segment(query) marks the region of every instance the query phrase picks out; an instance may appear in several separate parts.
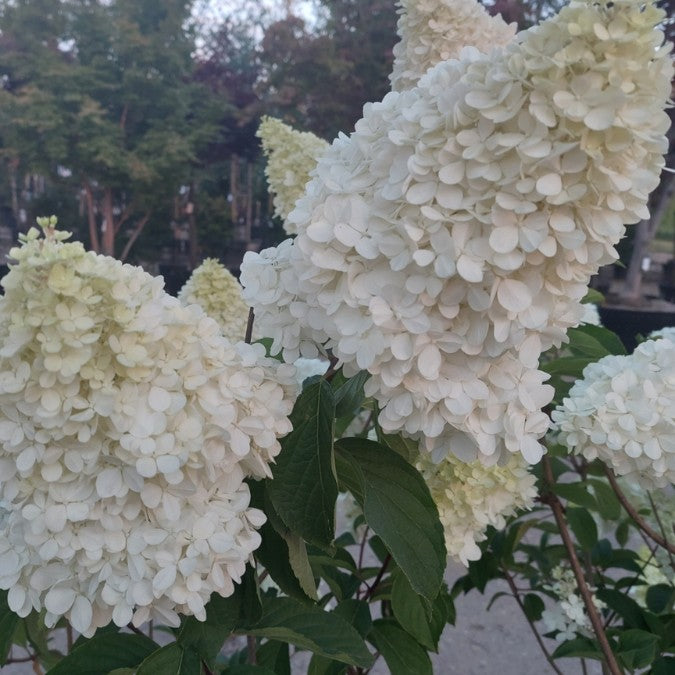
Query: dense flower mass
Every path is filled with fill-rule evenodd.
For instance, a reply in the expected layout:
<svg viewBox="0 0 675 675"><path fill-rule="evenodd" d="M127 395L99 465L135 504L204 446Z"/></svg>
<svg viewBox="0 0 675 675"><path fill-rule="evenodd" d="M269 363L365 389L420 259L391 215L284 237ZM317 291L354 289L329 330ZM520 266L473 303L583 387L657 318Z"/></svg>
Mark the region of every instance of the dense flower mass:
<svg viewBox="0 0 675 675"><path fill-rule="evenodd" d="M483 5L475 0L400 0L398 31L401 40L393 48L394 57L393 70L390 79L393 91L397 91L412 88L427 70L438 63L459 57L461 50L469 45L485 53L509 43L515 35L516 24L507 25L500 16L490 16Z"/></svg>
<svg viewBox="0 0 675 675"><path fill-rule="evenodd" d="M199 305L209 317L213 318L220 326L222 334L233 342L244 340L248 321L249 307L243 300L241 286L234 276L217 260L212 258L207 258L193 272L191 276L178 294L178 298L184 305L193 304Z"/></svg>
<svg viewBox="0 0 675 675"><path fill-rule="evenodd" d="M563 402L551 415L559 431L558 440L576 454L581 454L589 460L599 458L613 469L615 473L648 488L663 487L675 481L675 342L665 339L644 341L630 356L607 356L585 368L582 379L576 382Z"/></svg>
<svg viewBox="0 0 675 675"><path fill-rule="evenodd" d="M675 342L675 327L666 327L659 330L653 332L648 336L652 339L657 339L661 338L666 339Z"/></svg>
<svg viewBox="0 0 675 675"><path fill-rule="evenodd" d="M282 219L287 234L295 234L295 227L286 220L293 209L298 198L304 193L305 187L310 178L310 172L316 167L317 159L328 147L328 143L310 132L298 132L280 120L264 116L258 132L267 161L266 174L270 189L274 194L275 215Z"/></svg>
<svg viewBox="0 0 675 675"><path fill-rule="evenodd" d="M415 88L389 93L382 102L367 106L351 137L340 136L320 158L313 178L289 218L299 232L293 243L246 258L242 276L246 299L255 305L258 326L292 362L312 341L332 350L349 374L365 368L371 373L365 392L379 400L381 427L420 438L437 459L451 451L468 461L480 455L493 463L503 454L522 452L528 462L537 462L544 450L538 440L546 431L549 419L540 410L554 394L537 366L541 351L561 344L568 328L580 323L588 281L600 266L614 260L625 225L647 217L647 195L659 182L669 120L663 109L670 94L672 67L658 24L664 14L651 3L617 0L613 2L574 2L556 17L524 33L500 51L486 56L471 48L463 51L460 59L439 63L424 75ZM279 291L258 280L249 288L247 268L264 268L284 286Z"/></svg>
<svg viewBox="0 0 675 675"><path fill-rule="evenodd" d="M579 634L587 636L592 636L591 624L582 598L579 594L574 572L570 569L557 566L552 571L553 583L543 586L557 598L557 604L544 610L542 614L542 619L548 631L554 631L556 641L561 642L574 639ZM602 609L607 606L593 595L591 595L593 603L598 610Z"/></svg>
<svg viewBox="0 0 675 675"><path fill-rule="evenodd" d="M529 471L522 457L515 455L510 457L504 466L495 465L489 467L478 461L465 463L450 455L437 464L432 462L427 454L423 454L418 458L417 467L425 478L438 509L441 522L444 526L446 545L449 555L459 560L465 565L480 558L481 552L477 544L486 538L485 531L491 525L498 529L504 528L506 518L515 514L517 510L531 508L536 495L535 478Z"/></svg>
<svg viewBox="0 0 675 675"><path fill-rule="evenodd" d="M0 302L0 501L9 511L0 531L0 588L9 589L9 608L24 617L33 609L46 611L45 622L52 627L62 615L86 637L112 620L118 627L154 618L168 625L178 625L178 612L205 619L204 607L212 592L231 595L260 539L256 529L265 521L264 513L249 507L250 495L244 478L270 476L268 464L280 450L277 437L290 431L288 416L296 390L293 368L265 358L262 346L232 345L197 305L186 307L163 291L162 280L116 260L86 252L79 243L65 243L52 222L44 223L46 239L33 228L11 255L17 262L2 282L6 293Z"/></svg>

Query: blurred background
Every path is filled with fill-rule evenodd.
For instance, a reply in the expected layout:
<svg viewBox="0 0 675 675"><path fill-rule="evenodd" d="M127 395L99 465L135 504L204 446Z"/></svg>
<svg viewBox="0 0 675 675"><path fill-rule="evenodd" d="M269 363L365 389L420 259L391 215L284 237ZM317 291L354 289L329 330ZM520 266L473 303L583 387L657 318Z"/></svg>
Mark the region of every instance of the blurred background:
<svg viewBox="0 0 675 675"><path fill-rule="evenodd" d="M397 15L394 0L0 0L0 255L2 261L18 233L33 225L36 216L58 214L61 224L93 250L143 265L149 272L164 274L169 292L175 292L204 257L217 257L236 273L244 252L273 245L286 238L279 222L273 218L259 142L255 135L261 117L268 114L331 141L340 131L350 133L366 102L381 99L388 90ZM601 271L592 284L607 296L601 315L608 328L639 322L627 332L643 332L675 322L675 174L664 172L660 186L651 197L651 218L632 228L620 247L621 263ZM486 7L524 29L560 8L562 0L485 0ZM671 40L675 34L672 0L661 2L668 15L665 29ZM675 144L672 140L668 165L672 167Z"/></svg>

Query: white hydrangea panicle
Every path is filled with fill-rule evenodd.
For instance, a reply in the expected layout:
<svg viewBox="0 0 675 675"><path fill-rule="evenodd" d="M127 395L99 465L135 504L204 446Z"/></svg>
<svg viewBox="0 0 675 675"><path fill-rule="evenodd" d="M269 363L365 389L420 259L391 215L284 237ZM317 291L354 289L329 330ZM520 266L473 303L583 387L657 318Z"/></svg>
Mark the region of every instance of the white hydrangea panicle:
<svg viewBox="0 0 675 675"><path fill-rule="evenodd" d="M316 358L319 353L317 346L325 342L328 338L326 334L309 326L306 311L306 304L300 296L300 287L292 257L295 252L292 239L287 239L277 246L258 252L246 251L242 262L240 278L243 288L243 298L255 311L254 331L260 336L274 338L271 350L272 354L283 353L286 363L293 363L301 356L310 359Z"/></svg>
<svg viewBox="0 0 675 675"><path fill-rule="evenodd" d="M269 464L281 450L277 438L291 431L289 416L297 391L293 368L265 358L262 345L232 344L221 335L217 324L194 305L185 307L164 292L162 278L154 278L137 268L84 250L80 243L66 243L48 220L43 239L34 228L10 254L16 262L2 282L6 293L0 301L0 501L9 512L0 525L0 588L9 589L8 604L19 616L46 609L45 621L51 628L63 615L86 637L112 620L118 627L153 619L178 626L178 612L205 619L204 607L212 593L231 595L260 539L256 531L266 519L262 512L249 506L250 494L244 478L269 476Z"/></svg>
<svg viewBox="0 0 675 675"><path fill-rule="evenodd" d="M394 61L390 80L394 92L414 87L428 69L443 61L458 58L462 49L471 46L484 53L507 44L513 39L517 27L515 23L507 25L501 16L491 16L477 0L400 0L397 32L401 40L393 47Z"/></svg>
<svg viewBox="0 0 675 675"><path fill-rule="evenodd" d="M544 588L552 593L558 600L557 604L544 610L542 614L542 619L548 631L556 631L555 639L559 642L575 639L579 635L592 636L592 627L582 598L579 594L574 572L570 569L558 565L551 572L554 582L550 584L546 584ZM591 596L593 603L599 611L607 606L592 594ZM590 587L591 592L596 590Z"/></svg>
<svg viewBox="0 0 675 675"><path fill-rule="evenodd" d="M213 258L207 258L195 269L179 293L178 298L184 305L193 304L199 305L209 317L213 318L220 326L222 334L234 343L244 340L248 321L249 308L243 299L241 286L235 277L217 260Z"/></svg>
<svg viewBox="0 0 675 675"><path fill-rule="evenodd" d="M650 339L666 339L675 342L675 327L666 327L652 332L649 336Z"/></svg>
<svg viewBox="0 0 675 675"><path fill-rule="evenodd" d="M616 474L645 488L664 487L675 481L675 342L665 339L646 341L637 347L633 354L625 356L607 356L584 368L582 379L576 382L563 402L552 414L559 442L569 448L570 452L581 454L590 461L598 458L607 464Z"/></svg>
<svg viewBox="0 0 675 675"><path fill-rule="evenodd" d="M482 557L478 544L486 538L485 533L489 525L502 530L507 518L513 515L520 509L532 508L537 493L535 485L536 479L528 470L528 466L518 454L510 457L505 465L486 466L480 461L465 463L451 454L436 464L432 461L427 453L422 453L417 460L417 467L424 477L439 511L440 519L444 527L448 555L466 565Z"/></svg>
<svg viewBox="0 0 675 675"><path fill-rule="evenodd" d="M581 323L586 324L600 326L602 325L601 319L597 305L593 303L583 303L583 313L581 319Z"/></svg>
<svg viewBox="0 0 675 675"><path fill-rule="evenodd" d="M310 132L299 132L280 120L265 116L262 120L257 135L261 140L263 151L267 159L267 163L265 171L270 189L274 194L275 215L282 219L284 228L288 235L295 234L295 229L286 219L293 209L298 198L304 194L306 185L321 153L328 148L328 143Z"/></svg>
<svg viewBox="0 0 675 675"><path fill-rule="evenodd" d="M481 457L489 463L519 450L529 462L536 462L545 451L539 441L548 426L541 409L554 395L537 366L541 352L564 341L567 329L581 322L588 282L599 267L616 259L615 247L627 225L646 217L648 193L659 183L669 121L665 111L673 69L662 32L655 27L664 15L654 4L620 0L613 2L574 2L556 17L520 35L500 52L487 55L466 48L459 59L436 64L413 88L389 93L380 103L368 104L351 137L341 135L321 157L305 193L287 219L297 227L298 238L284 246L279 307L256 301L254 290L244 292L261 318L259 327L292 362L311 340L333 352L349 375L366 368L372 375L366 387L383 410L381 424L389 431L399 430L420 440L438 459L450 450L467 459Z"/></svg>

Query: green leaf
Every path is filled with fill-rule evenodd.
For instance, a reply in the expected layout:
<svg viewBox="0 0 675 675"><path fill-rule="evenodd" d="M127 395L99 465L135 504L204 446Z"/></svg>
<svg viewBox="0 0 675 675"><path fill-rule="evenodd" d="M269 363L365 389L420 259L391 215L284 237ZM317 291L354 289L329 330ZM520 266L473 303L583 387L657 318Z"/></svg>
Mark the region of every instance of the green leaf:
<svg viewBox="0 0 675 675"><path fill-rule="evenodd" d="M616 530L615 535L618 542L620 546L624 547L628 540L629 534L630 520L625 520L620 523Z"/></svg>
<svg viewBox="0 0 675 675"><path fill-rule="evenodd" d="M290 559L294 537L299 539L299 535L294 535L275 512L266 490L267 481L254 481L249 484L252 497L252 505L262 510L267 516L267 521L260 529L261 543L255 554L256 558L265 568L271 577L279 586L283 592L305 602L309 598L298 577L305 572L302 568L294 569ZM301 560L296 558L293 563L300 564Z"/></svg>
<svg viewBox="0 0 675 675"><path fill-rule="evenodd" d="M657 647L660 637L644 630L630 629L619 634L618 643L618 657L625 667L632 669L638 669L647 667L655 658L657 654Z"/></svg>
<svg viewBox="0 0 675 675"><path fill-rule="evenodd" d="M349 415L353 415L360 406L364 398L364 386L370 375L367 371L361 371L337 388L334 395L336 408L335 409L335 415L337 418Z"/></svg>
<svg viewBox="0 0 675 675"><path fill-rule="evenodd" d="M667 584L658 584L648 588L646 595L646 602L648 609L656 614L660 614L670 609L675 598L675 588Z"/></svg>
<svg viewBox="0 0 675 675"><path fill-rule="evenodd" d="M239 584L231 597L225 598L216 593L212 594L209 602L206 607L207 618L203 623L192 617L185 618L177 639L181 647L194 650L210 667L214 666L217 657L226 639L241 622L243 609L242 610L243 590Z"/></svg>
<svg viewBox="0 0 675 675"><path fill-rule="evenodd" d="M63 659L63 655L55 651L50 648L49 641L51 630L47 628L44 622L44 612L37 612L33 611L21 621L28 644L38 656L41 663L48 669L57 665ZM106 628L97 630L96 637L102 636L106 632ZM73 646L83 643L87 639L80 636ZM118 629L113 626L111 632L117 633Z"/></svg>
<svg viewBox="0 0 675 675"><path fill-rule="evenodd" d="M291 643L302 649L307 649L322 656L360 667L369 667L372 662L372 657L363 640L356 630L343 619L333 613L323 611L317 607L303 604L291 598L265 597L263 604L263 613L259 621L244 631L246 634Z"/></svg>
<svg viewBox="0 0 675 675"><path fill-rule="evenodd" d="M269 482L268 490L274 508L287 526L308 541L322 545L330 545L334 537L335 523L335 507L338 491L333 456L333 422L335 407L330 383L322 379L306 389L296 404L296 408L302 405L300 413L306 417L292 432L281 441L282 448L273 471L275 479Z"/></svg>
<svg viewBox="0 0 675 675"><path fill-rule="evenodd" d="M566 510L567 519L580 547L585 550L591 550L598 540L598 533L596 524L592 516L586 509L573 507Z"/></svg>
<svg viewBox="0 0 675 675"><path fill-rule="evenodd" d="M570 341L569 345L571 349L594 357L597 359L609 354L618 355L626 355L626 350L620 338L614 333L608 329L602 326L597 326L588 324L584 324L575 328L569 329L567 334Z"/></svg>
<svg viewBox="0 0 675 675"><path fill-rule="evenodd" d="M675 657L661 656L654 661L652 665L651 675L671 675L675 670Z"/></svg>
<svg viewBox="0 0 675 675"><path fill-rule="evenodd" d="M4 664L6 661L13 642L13 637L17 626L19 622L19 617L9 609L7 602L7 591L0 591L0 665Z"/></svg>
<svg viewBox="0 0 675 675"><path fill-rule="evenodd" d="M446 552L443 529L439 519L437 508L421 475L394 451L376 442L360 439L344 439L336 443L336 452L350 468L349 481L359 481L354 495L362 507L366 521L370 527L383 541L415 591L430 600L435 598L440 589L446 565Z"/></svg>
<svg viewBox="0 0 675 675"><path fill-rule="evenodd" d="M352 599L350 598L338 604L333 611L334 614L341 617L356 629L361 636L365 638L372 628L372 622L370 610L368 603L363 600Z"/></svg>
<svg viewBox="0 0 675 675"><path fill-rule="evenodd" d="M249 625L259 620L262 614L262 605L256 571L251 565L247 565L245 572L240 583L235 588L235 592L241 593L241 621L240 625Z"/></svg>
<svg viewBox="0 0 675 675"><path fill-rule="evenodd" d="M470 561L469 566L469 575L475 587L479 592L483 593L487 584L490 580L501 576L501 572L497 563L496 557L488 553L484 552L478 560Z"/></svg>
<svg viewBox="0 0 675 675"><path fill-rule="evenodd" d="M592 288L588 288L586 294L582 300L582 303L587 304L603 304L605 300L605 296L597 290Z"/></svg>
<svg viewBox="0 0 675 675"><path fill-rule="evenodd" d="M603 519L610 520L619 520L623 513L621 506L614 491L606 481L601 479L589 479L596 497L597 509Z"/></svg>
<svg viewBox="0 0 675 675"><path fill-rule="evenodd" d="M644 615L644 610L639 606L637 602L623 593L610 588L601 588L596 591L596 597L606 604L609 608L613 610L623 618L627 626L631 628L643 629L648 628Z"/></svg>
<svg viewBox="0 0 675 675"><path fill-rule="evenodd" d="M277 675L291 675L291 670L288 644L274 640L270 640L258 648L256 653L258 665L264 666Z"/></svg>
<svg viewBox="0 0 675 675"><path fill-rule="evenodd" d="M523 606L526 617L532 621L536 621L540 620L545 607L544 603L540 596L534 593L527 593L523 599Z"/></svg>
<svg viewBox="0 0 675 675"><path fill-rule="evenodd" d="M564 375L576 378L581 377L584 368L595 360L594 358L566 357L562 357L546 363L542 363L539 367L541 370L552 375Z"/></svg>
<svg viewBox="0 0 675 675"><path fill-rule="evenodd" d="M141 664L136 675L201 675L201 662L198 654L191 649L185 649L177 643L172 643L159 649L145 659Z"/></svg>
<svg viewBox="0 0 675 675"><path fill-rule="evenodd" d="M95 635L75 648L56 665L48 671L48 675L106 675L111 671L121 668L128 668L137 666L158 648L157 644L145 636L137 634L106 632L100 635Z"/></svg>
<svg viewBox="0 0 675 675"><path fill-rule="evenodd" d="M599 508L595 498L588 488L588 484L584 482L578 482L576 483L558 483L553 486L553 491L559 496L573 503L586 508L594 510Z"/></svg>
<svg viewBox="0 0 675 675"><path fill-rule="evenodd" d="M307 550L304 540L298 535L289 533L285 538L288 548L290 565L303 590L308 597L314 600L318 600L315 579L309 561Z"/></svg>
<svg viewBox="0 0 675 675"><path fill-rule="evenodd" d="M399 434L384 434L378 429L378 439L380 442L393 450L403 457L407 462L412 464L419 453L418 441L414 441L408 438L404 438Z"/></svg>
<svg viewBox="0 0 675 675"><path fill-rule="evenodd" d="M431 651L437 651L440 637L446 622L446 615L444 598L439 594L433 604L413 590L405 575L397 573L394 579L391 598L392 610L399 624L423 646Z"/></svg>
<svg viewBox="0 0 675 675"><path fill-rule="evenodd" d="M279 675L274 671L262 665L242 664L230 666L222 671L223 675Z"/></svg>
<svg viewBox="0 0 675 675"><path fill-rule="evenodd" d="M571 657L582 658L588 658L602 660L603 656L601 651L594 642L587 638L577 638L563 642L560 646L558 646L552 654L553 658L567 658Z"/></svg>
<svg viewBox="0 0 675 675"><path fill-rule="evenodd" d="M314 654L309 664L307 675L343 675L346 671L346 666L340 663L315 654Z"/></svg>
<svg viewBox="0 0 675 675"><path fill-rule="evenodd" d="M432 665L427 652L407 633L394 622L384 619L375 621L369 637L383 657L392 675L433 675Z"/></svg>

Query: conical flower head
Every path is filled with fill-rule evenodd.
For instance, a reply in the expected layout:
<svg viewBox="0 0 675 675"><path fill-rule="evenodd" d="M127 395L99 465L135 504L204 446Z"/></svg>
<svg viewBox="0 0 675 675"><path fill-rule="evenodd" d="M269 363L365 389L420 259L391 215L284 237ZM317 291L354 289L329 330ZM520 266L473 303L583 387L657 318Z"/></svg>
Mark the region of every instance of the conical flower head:
<svg viewBox="0 0 675 675"><path fill-rule="evenodd" d="M440 519L443 524L448 555L467 565L481 557L481 551L477 544L485 540L488 526L503 529L507 518L516 514L517 510L531 508L537 495L536 480L522 457L515 455L510 457L504 466L496 465L486 466L480 461L465 463L451 455L436 463L431 461L428 454L424 453L417 459L417 467L425 479L439 512Z"/></svg>
<svg viewBox="0 0 675 675"><path fill-rule="evenodd" d="M199 305L208 316L212 318L219 324L222 334L234 343L244 339L248 320L249 308L243 299L241 286L237 280L217 259L207 258L194 271L179 293L178 298L184 305L195 304Z"/></svg>
<svg viewBox="0 0 675 675"><path fill-rule="evenodd" d="M48 627L65 615L77 631L89 635L112 620L119 627L153 618L177 626L177 611L205 619L204 606L212 592L231 595L260 539L256 531L266 517L251 506L245 476L269 476L268 464L279 451L277 437L290 431L289 415L296 389L293 368L266 359L261 346L233 345L221 336L217 324L195 306L185 307L163 291L162 280L114 259L86 252L79 243L62 243L63 235L47 222L45 239L34 229L10 255L17 261L4 279L5 295L0 301L0 500L8 510L0 534L0 588L7 589L10 608L22 616L44 608Z"/></svg>
<svg viewBox="0 0 675 675"><path fill-rule="evenodd" d="M651 3L622 0L610 2L574 2L557 16L520 35L500 51L485 55L468 48L459 59L440 63L426 73L415 88L389 93L382 102L367 106L351 137L339 137L321 157L313 177L289 218L299 235L284 251L286 285L273 307L244 294L255 306L258 328L274 338L292 360L304 342L316 340L332 350L350 372L366 368L372 375L365 387L381 404L380 424L387 432L400 431L422 440L437 458L450 451L467 460L481 455L491 462L506 453L521 452L529 462L537 462L544 450L538 440L548 429L548 418L541 410L554 394L537 365L541 352L564 341L566 329L580 322L588 282L599 267L617 258L615 247L627 225L648 217L647 197L659 182L669 120L664 110L669 97L672 63L658 26L664 14ZM245 264L256 267L258 259L251 254ZM274 260L277 256L266 251L260 259Z"/></svg>
<svg viewBox="0 0 675 675"><path fill-rule="evenodd" d="M458 58L463 48L472 46L485 54L509 43L515 36L516 24L507 25L500 16L490 16L483 5L475 0L400 0L400 14L397 30L400 40L393 48L394 58L393 69L390 79L393 91L400 91L412 88L431 67L443 61Z"/></svg>
<svg viewBox="0 0 675 675"><path fill-rule="evenodd" d="M303 195L312 171L316 166L318 158L328 147L327 142L309 132L299 132L280 120L270 117L263 117L257 136L261 139L264 154L267 158L266 175L270 189L274 194L275 215L282 219L287 234L295 234L295 227L287 222L288 215L293 209L298 198Z"/></svg>

